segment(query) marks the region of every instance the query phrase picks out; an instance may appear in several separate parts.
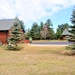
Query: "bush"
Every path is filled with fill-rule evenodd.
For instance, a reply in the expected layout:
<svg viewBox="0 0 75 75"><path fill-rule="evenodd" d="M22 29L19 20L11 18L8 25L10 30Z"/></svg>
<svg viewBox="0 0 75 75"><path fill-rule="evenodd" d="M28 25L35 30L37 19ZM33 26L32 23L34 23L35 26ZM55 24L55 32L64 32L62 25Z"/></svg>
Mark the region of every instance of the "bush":
<svg viewBox="0 0 75 75"><path fill-rule="evenodd" d="M75 44L74 44L67 46L66 49L69 50L75 51Z"/></svg>

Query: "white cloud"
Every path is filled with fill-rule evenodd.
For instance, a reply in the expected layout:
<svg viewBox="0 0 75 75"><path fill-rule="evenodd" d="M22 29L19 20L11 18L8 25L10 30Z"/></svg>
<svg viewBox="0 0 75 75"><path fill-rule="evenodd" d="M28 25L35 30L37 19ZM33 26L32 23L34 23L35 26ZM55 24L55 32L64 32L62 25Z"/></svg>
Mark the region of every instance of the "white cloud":
<svg viewBox="0 0 75 75"><path fill-rule="evenodd" d="M15 18L13 17L17 16L21 19L25 21L25 23L27 23L31 21L35 21L39 20L39 19L49 15L49 16L52 15L62 9L64 9L75 5L75 1L73 0L2 0L0 3L0 18Z"/></svg>

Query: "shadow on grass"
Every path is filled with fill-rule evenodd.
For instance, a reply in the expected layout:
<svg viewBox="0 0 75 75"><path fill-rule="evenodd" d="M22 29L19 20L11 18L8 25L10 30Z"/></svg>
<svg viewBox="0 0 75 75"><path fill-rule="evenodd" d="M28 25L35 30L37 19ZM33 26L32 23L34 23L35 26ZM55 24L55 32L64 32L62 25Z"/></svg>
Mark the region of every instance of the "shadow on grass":
<svg viewBox="0 0 75 75"><path fill-rule="evenodd" d="M43 50L37 51L37 53L42 54L47 54L45 53L50 54L54 54L58 55L71 56L75 56L75 51L70 50L66 50L66 47L65 50Z"/></svg>
<svg viewBox="0 0 75 75"><path fill-rule="evenodd" d="M41 51L37 51L37 53L42 54L54 54L59 55L57 54L61 55L61 51L51 50L39 50Z"/></svg>
<svg viewBox="0 0 75 75"><path fill-rule="evenodd" d="M63 55L70 56L75 56L75 51L67 50L66 50L62 52Z"/></svg>
<svg viewBox="0 0 75 75"><path fill-rule="evenodd" d="M12 47L7 46L9 45L6 45L2 46L3 49L9 51L19 51L23 49L23 47L21 46L17 46L16 48L12 46Z"/></svg>

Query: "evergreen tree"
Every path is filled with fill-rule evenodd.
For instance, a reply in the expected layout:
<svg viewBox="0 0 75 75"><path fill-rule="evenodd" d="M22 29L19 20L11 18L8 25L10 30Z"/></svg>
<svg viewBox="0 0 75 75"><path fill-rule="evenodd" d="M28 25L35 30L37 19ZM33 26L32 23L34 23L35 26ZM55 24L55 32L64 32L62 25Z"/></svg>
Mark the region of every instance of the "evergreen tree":
<svg viewBox="0 0 75 75"><path fill-rule="evenodd" d="M40 30L44 29L43 28L44 24L42 21L40 24Z"/></svg>
<svg viewBox="0 0 75 75"><path fill-rule="evenodd" d="M21 28L23 31L24 33L25 31L25 26L23 21L21 21L23 20L19 21L21 26Z"/></svg>
<svg viewBox="0 0 75 75"><path fill-rule="evenodd" d="M60 28L58 28L56 34L56 38L59 39L60 39L61 35L61 31Z"/></svg>
<svg viewBox="0 0 75 75"><path fill-rule="evenodd" d="M9 49L15 49L13 50L17 49L18 45L17 44L21 39L21 28L20 23L18 18L16 17L13 24L12 28L10 29L8 41L9 45L8 46Z"/></svg>
<svg viewBox="0 0 75 75"><path fill-rule="evenodd" d="M75 8L74 8L72 13L71 22L71 23L74 25L70 26L70 32L72 33L72 37L68 40L71 42L72 42L74 43L70 46L69 47L70 49L75 50Z"/></svg>
<svg viewBox="0 0 75 75"><path fill-rule="evenodd" d="M42 33L44 33L42 32L43 30L44 23L42 22L40 23L39 30L40 31L39 35L40 34L40 39L43 39ZM42 33L41 32L42 32Z"/></svg>
<svg viewBox="0 0 75 75"><path fill-rule="evenodd" d="M56 30L56 35L57 39L60 39L62 36L62 34L65 29L69 29L69 24L67 23L63 23L65 24L58 25L57 32Z"/></svg>
<svg viewBox="0 0 75 75"><path fill-rule="evenodd" d="M55 33L53 29L51 29L50 32L50 39L52 40L56 38L55 35Z"/></svg>
<svg viewBox="0 0 75 75"><path fill-rule="evenodd" d="M55 34L53 28L52 27L53 25L50 19L48 19L45 24L46 26L47 24L48 33L47 38L50 39L54 39L55 38Z"/></svg>
<svg viewBox="0 0 75 75"><path fill-rule="evenodd" d="M30 31L32 30L28 29L25 33L25 38L28 39L29 39L30 36L31 38L31 32Z"/></svg>
<svg viewBox="0 0 75 75"><path fill-rule="evenodd" d="M40 33L38 24L35 22L34 22L30 32L30 34L33 40L37 40L36 39L38 40L40 36L40 34L38 33Z"/></svg>

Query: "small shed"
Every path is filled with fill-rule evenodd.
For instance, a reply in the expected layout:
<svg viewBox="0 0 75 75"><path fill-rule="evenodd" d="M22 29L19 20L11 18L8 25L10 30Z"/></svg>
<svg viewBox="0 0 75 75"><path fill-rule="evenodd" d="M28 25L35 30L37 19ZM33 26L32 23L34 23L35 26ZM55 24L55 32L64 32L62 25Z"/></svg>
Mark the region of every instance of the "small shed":
<svg viewBox="0 0 75 75"><path fill-rule="evenodd" d="M68 39L73 35L66 29L65 29L62 34L62 39Z"/></svg>

